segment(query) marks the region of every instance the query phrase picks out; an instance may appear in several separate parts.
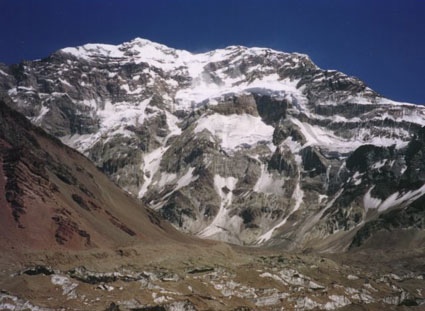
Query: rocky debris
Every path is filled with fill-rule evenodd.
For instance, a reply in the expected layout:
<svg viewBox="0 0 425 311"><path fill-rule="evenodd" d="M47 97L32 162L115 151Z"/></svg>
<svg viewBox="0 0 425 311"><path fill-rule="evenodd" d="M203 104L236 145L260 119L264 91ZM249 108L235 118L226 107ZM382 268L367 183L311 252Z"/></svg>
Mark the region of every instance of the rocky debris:
<svg viewBox="0 0 425 311"><path fill-rule="evenodd" d="M52 286L61 290L50 291L49 306L70 306L74 309L89 310L95 309L130 310L201 310L205 309L236 310L274 310L278 308L305 310L338 310L344 307L356 306L367 308L371 306L384 309L393 306L421 306L425 298L423 290L424 280L418 270L409 272L404 268L391 272L383 272L391 268L385 267L378 269L357 263L353 265L342 265L333 260L312 255L286 255L265 255L257 256L242 264L230 263L224 266L215 265L213 270L205 270L211 266L197 265L193 268L187 268L188 262L178 268L173 263L169 268L159 267L148 269L132 266L119 267L113 271L100 271L77 267L66 272L43 266L30 268L23 271L38 271L30 274L20 273L9 277L14 281L7 283L21 282L25 277L25 284L37 283L36 291ZM44 275L44 270L55 273L48 275ZM187 273L196 269L197 273ZM31 298L35 295L32 291Z"/></svg>
<svg viewBox="0 0 425 311"><path fill-rule="evenodd" d="M118 305L116 303L112 302L111 302L109 306L104 310L107 311L120 311L120 309Z"/></svg>
<svg viewBox="0 0 425 311"><path fill-rule="evenodd" d="M41 265L36 265L38 266L31 267L22 271L21 273L32 276L37 275L41 275L39 274L46 275L51 275L56 273L57 275L57 271L55 271L52 267Z"/></svg>
<svg viewBox="0 0 425 311"><path fill-rule="evenodd" d="M134 308L129 309L132 311L195 311L197 310L193 304L189 301L178 301L176 302L175 302L159 305L146 306Z"/></svg>
<svg viewBox="0 0 425 311"><path fill-rule="evenodd" d="M297 271L293 269L287 269L279 271L278 275L273 275L267 272L260 275L260 277L269 277L279 281L286 285L302 286L312 290L325 290L325 287L313 281L309 278L305 276Z"/></svg>
<svg viewBox="0 0 425 311"><path fill-rule="evenodd" d="M104 291L113 291L115 288L112 286L105 284L101 284L96 287L96 288Z"/></svg>
<svg viewBox="0 0 425 311"><path fill-rule="evenodd" d="M41 311L50 311L57 310L54 308L49 308L38 306L33 304L29 301L9 294L6 292L1 291L0 294L0 309L3 310L20 310Z"/></svg>
<svg viewBox="0 0 425 311"><path fill-rule="evenodd" d="M193 274L206 273L213 272L214 270L214 268L212 267L195 267L197 268L190 269L186 272L189 274Z"/></svg>
<svg viewBox="0 0 425 311"><path fill-rule="evenodd" d="M70 277L83 282L91 284L108 283L114 282L118 280L121 280L125 282L139 281L143 279L149 279L150 277L149 275L143 272L137 273L129 271L117 272L96 272L88 270L83 266L81 267L77 267L67 272Z"/></svg>
<svg viewBox="0 0 425 311"><path fill-rule="evenodd" d="M99 284L103 285L119 281L126 282L139 282L147 287L150 283L150 282L159 280L163 282L176 282L180 280L180 278L177 274L166 271L156 271L150 272L146 271L138 272L123 268L121 271L111 272L97 272L89 270L83 266L77 267L67 272L70 277L79 281L90 284Z"/></svg>
<svg viewBox="0 0 425 311"><path fill-rule="evenodd" d="M67 276L57 274L53 274L52 276L51 274L51 280L52 284L57 285L62 287L62 295L67 297L65 298L68 299L77 299L78 297L76 291L77 286L78 288L78 283L75 283L70 280Z"/></svg>

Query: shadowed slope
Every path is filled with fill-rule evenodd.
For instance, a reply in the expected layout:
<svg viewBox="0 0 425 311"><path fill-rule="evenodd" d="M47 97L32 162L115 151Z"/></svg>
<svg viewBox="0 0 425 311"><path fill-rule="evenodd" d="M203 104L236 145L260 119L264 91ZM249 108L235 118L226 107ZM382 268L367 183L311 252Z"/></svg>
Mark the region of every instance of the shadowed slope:
<svg viewBox="0 0 425 311"><path fill-rule="evenodd" d="M136 201L116 186L87 159L79 153L66 146L40 129L32 125L27 119L11 109L2 101L0 101L0 190L0 250L5 251L24 251L72 249L77 250L99 247L111 247L129 245L135 242L156 243L173 240L185 241L190 239L176 232L171 226L160 219L154 212L147 210Z"/></svg>

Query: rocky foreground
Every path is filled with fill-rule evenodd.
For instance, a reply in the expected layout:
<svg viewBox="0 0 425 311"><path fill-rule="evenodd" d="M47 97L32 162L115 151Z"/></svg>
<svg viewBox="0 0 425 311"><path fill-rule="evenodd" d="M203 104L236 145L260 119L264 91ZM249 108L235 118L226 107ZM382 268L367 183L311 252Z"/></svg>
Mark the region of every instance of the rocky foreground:
<svg viewBox="0 0 425 311"><path fill-rule="evenodd" d="M83 253L67 253L33 254L26 257L27 263L23 265L18 261L11 265L2 266L1 277L0 310L7 310L422 310L425 306L425 279L423 259L424 249L408 253L395 251L365 252L333 256L322 256L311 254L287 254L275 250L243 249L234 250L227 246L217 245L208 249L189 247L185 248L169 246L156 248L139 246L112 251L95 251Z"/></svg>

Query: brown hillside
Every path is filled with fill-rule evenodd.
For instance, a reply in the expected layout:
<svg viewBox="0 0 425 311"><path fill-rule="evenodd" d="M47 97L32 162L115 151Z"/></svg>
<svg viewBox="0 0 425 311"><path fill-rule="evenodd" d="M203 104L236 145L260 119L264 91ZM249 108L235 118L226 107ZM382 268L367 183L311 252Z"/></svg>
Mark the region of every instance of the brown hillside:
<svg viewBox="0 0 425 311"><path fill-rule="evenodd" d="M153 212L146 209L137 201L116 186L87 159L79 153L66 146L40 129L32 125L27 119L8 107L2 100L0 106L0 248L2 252L14 250L19 252L43 250L77 250L130 245L136 242L151 243L159 243L174 240L185 241L189 239L176 231Z"/></svg>

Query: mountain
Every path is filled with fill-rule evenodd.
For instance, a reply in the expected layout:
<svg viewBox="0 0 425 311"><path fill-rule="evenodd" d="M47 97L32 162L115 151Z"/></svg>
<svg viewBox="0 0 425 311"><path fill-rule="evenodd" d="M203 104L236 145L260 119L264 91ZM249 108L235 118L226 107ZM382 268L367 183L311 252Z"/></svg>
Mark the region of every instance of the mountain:
<svg viewBox="0 0 425 311"><path fill-rule="evenodd" d="M64 49L43 60L0 67L0 310L384 310L421 310L425 304L423 185L425 134L422 124L423 107L396 103L382 98L356 79L317 68L306 56L261 49L234 47L197 55L175 50L141 39L118 46L96 45ZM199 236L262 247L242 247L189 236L177 231L162 216L172 221L175 227Z"/></svg>
<svg viewBox="0 0 425 311"><path fill-rule="evenodd" d="M86 158L76 151L66 146L29 122L25 117L10 108L0 99L0 183L1 188L0 205L0 249L3 255L19 260L19 254L47 251L51 252L73 250L78 251L94 249L110 249L129 246L142 242L148 244L174 243L191 242L190 238L182 236L170 225L155 213L148 209L115 185Z"/></svg>
<svg viewBox="0 0 425 311"><path fill-rule="evenodd" d="M199 54L174 49L143 39L136 39L120 45L90 44L60 50L45 59L8 66L0 65L0 88L12 98L11 106L66 144L84 154L119 186L159 213L181 230L200 237L220 240L243 245L272 245L289 250L316 250L334 252L358 248L408 248L424 246L425 143L422 128L425 124L425 107L395 102L380 96L361 81L336 71L319 69L307 55L280 52L265 48L230 47Z"/></svg>

